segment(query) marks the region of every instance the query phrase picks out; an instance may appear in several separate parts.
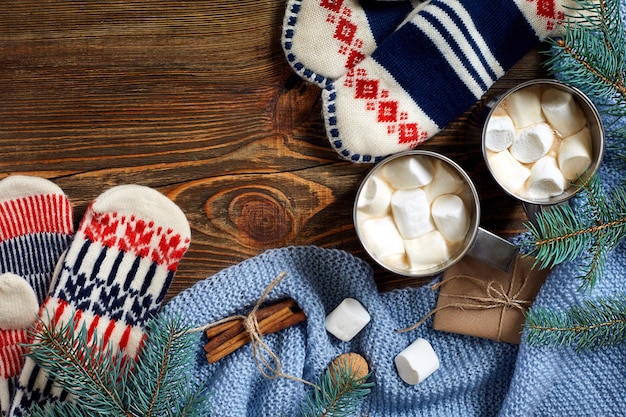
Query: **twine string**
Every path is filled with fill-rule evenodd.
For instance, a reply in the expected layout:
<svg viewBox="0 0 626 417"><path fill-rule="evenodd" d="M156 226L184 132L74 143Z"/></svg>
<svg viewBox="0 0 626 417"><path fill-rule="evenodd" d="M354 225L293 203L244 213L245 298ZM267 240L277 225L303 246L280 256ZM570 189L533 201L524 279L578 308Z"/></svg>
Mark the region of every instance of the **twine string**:
<svg viewBox="0 0 626 417"><path fill-rule="evenodd" d="M485 287L485 295L481 296L459 294L449 295L449 297L462 300L434 308L429 313L416 323L406 328L400 329L396 329L396 332L402 333L414 330L419 327L439 311L450 308L457 308L463 310L486 310L495 308L504 307L501 316L507 308L522 311L522 312L529 308L532 304L532 300L527 300L520 298L520 294L525 289L527 279L514 294L509 295L502 284L493 280L487 282L485 286L485 282L479 278L470 275L460 274L434 284L431 287L432 290L437 290L443 285L453 280L460 279L464 279L473 283L480 288ZM517 270L517 261L512 273L513 277L512 283L513 285Z"/></svg>
<svg viewBox="0 0 626 417"><path fill-rule="evenodd" d="M242 320L244 328L250 339L250 343L255 364L261 375L267 379L276 379L281 377L303 383L318 388L315 384L295 376L288 374L282 372L282 364L278 356L273 352L269 346L263 339L257 318L257 313L261 305L272 290L283 280L287 273L282 270L270 283L265 289L263 293L257 301L252 310L246 315L234 315L202 326L187 330L187 332L198 332L203 331L224 323L235 320Z"/></svg>

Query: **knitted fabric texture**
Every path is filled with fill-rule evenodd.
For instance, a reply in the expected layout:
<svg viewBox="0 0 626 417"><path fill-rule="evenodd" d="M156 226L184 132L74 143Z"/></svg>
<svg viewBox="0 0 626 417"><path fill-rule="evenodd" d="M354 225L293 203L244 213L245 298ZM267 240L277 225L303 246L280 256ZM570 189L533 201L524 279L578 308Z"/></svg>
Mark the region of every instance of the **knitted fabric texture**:
<svg viewBox="0 0 626 417"><path fill-rule="evenodd" d="M73 230L73 214L70 202L59 187L46 179L28 176L14 175L0 181L0 272L2 280L2 311L0 321L5 324L14 321L13 325L0 325L0 415L4 416L8 413L16 382L24 363L25 345L33 340L26 330L35 321L37 312L48 292L55 266L62 253L69 245ZM9 307L18 304L22 304L17 308Z"/></svg>
<svg viewBox="0 0 626 417"><path fill-rule="evenodd" d="M427 287L395 291L379 294L375 285L371 268L363 261L343 251L313 247L289 247L269 251L222 271L182 292L165 306L164 314L182 318L187 326L195 327L237 314L247 314L270 282L283 270L288 274L268 296L268 301L292 297L308 316L306 322L263 338L280 359L283 372L313 382L317 381L334 358L345 351L361 353L370 365L376 386L362 405L360 415L381 416L414 416L419 411L419 415L458 416L495 415L499 409L514 368L518 346L432 330L431 322L410 333L398 333L394 330L414 324L434 307L437 295ZM212 414L222 416L251 416L298 415L300 405L311 387L288 379L267 380L258 372L249 344L212 365L207 362L203 348L205 337L198 333L197 361L193 377L200 383L207 383L210 391ZM420 384L411 387L400 379L394 366L394 357L418 337L423 337L431 343L441 362L441 368ZM347 296L359 300L371 315L371 321L351 342L343 342L328 333L324 325L326 316Z"/></svg>
<svg viewBox="0 0 626 417"><path fill-rule="evenodd" d="M306 80L323 88L330 80L340 77L371 53L382 40L395 30L420 1L416 0L410 1L404 0L393 3L381 3L370 0L289 0L286 6L281 43L287 60L294 72Z"/></svg>
<svg viewBox="0 0 626 417"><path fill-rule="evenodd" d="M527 0L432 0L410 17L407 22L387 37L370 56L361 61L343 76L327 84L322 92L324 117L328 139L335 150L342 158L355 162L377 162L391 154L414 148L430 138L477 102L488 89L528 52L553 32L565 15L563 5L566 0L531 1Z"/></svg>
<svg viewBox="0 0 626 417"><path fill-rule="evenodd" d="M137 185L116 186L102 194L90 205L64 258L54 288L42 307L40 314L41 320L57 326L74 322L77 329L85 325L89 339L96 333L103 344L132 358L136 356L143 342L145 322L158 311L174 276L179 261L189 246L190 230L184 213L170 200L155 190ZM17 390L11 409L11 415L22 415L32 402L41 403L65 399L67 395L31 358L27 358L17 386Z"/></svg>
<svg viewBox="0 0 626 417"><path fill-rule="evenodd" d="M307 322L274 334L265 336L265 340L280 358L284 372L315 382L334 357L343 352L353 351L362 354L370 365L376 385L361 407L361 415L380 416L499 416L504 417L525 416L625 416L626 392L626 345L577 354L572 348L530 347L523 337L520 346L433 330L431 320L412 332L399 334L393 331L417 322L436 306L436 293L427 287L402 289L384 293L377 292L370 267L363 261L342 251L315 247L293 247L272 250L228 268L182 292L166 306L165 314L183 318L188 326L195 327L232 315L248 313L269 282L283 269L289 274L270 294L270 299L293 297L307 314ZM256 369L250 347L244 347L213 365L207 364L202 346L206 340L198 333L197 361L193 376L200 383L208 383L214 414L221 416L297 415L299 407L309 387L286 379L265 380ZM563 311L585 299L622 294L626 291L626 242L622 242L608 257L604 274L591 292L580 292L576 269L569 264L560 265L553 270L535 300L534 305ZM431 343L441 362L441 368L421 383L412 387L399 380L392 358L418 337L423 337ZM341 342L324 330L324 317L346 297L358 299L371 314L371 321L351 342ZM607 151L599 171L605 190L620 185L625 175L624 162ZM625 123L604 117L604 126L619 127ZM575 197L572 201L574 209L586 203L583 197ZM608 136L609 149L615 140Z"/></svg>
<svg viewBox="0 0 626 417"><path fill-rule="evenodd" d="M624 406L626 402L626 343L613 348L579 353L574 352L573 348L560 348L532 347L522 342L510 390L503 403L501 416L626 416ZM581 284L576 267L569 264L562 264L553 270L535 300L534 306L563 311L588 299L611 297L626 293L626 242L622 241L608 256L602 276L591 292L578 290ZM607 194L616 187L624 187L623 179L626 174L624 160L614 154L610 148L618 144L616 139L607 134L606 141L607 150L598 173L604 190ZM605 114L602 121L608 131L626 127L626 121ZM587 202L584 198L577 197L571 201L575 211ZM563 82L567 80L557 75Z"/></svg>

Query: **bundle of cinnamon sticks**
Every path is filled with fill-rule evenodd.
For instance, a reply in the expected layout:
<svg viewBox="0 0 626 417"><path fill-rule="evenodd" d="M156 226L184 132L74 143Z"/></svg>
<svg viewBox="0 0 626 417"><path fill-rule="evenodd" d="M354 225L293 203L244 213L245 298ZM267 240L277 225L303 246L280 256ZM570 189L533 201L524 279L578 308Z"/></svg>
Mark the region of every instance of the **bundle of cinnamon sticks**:
<svg viewBox="0 0 626 417"><path fill-rule="evenodd" d="M205 333L209 340L204 346L208 363L214 363L240 348L252 340L245 327L242 318L235 318L235 319L219 324L213 327L208 328ZM304 321L306 316L293 299L287 299L259 309L256 313L257 322L260 335L274 333Z"/></svg>

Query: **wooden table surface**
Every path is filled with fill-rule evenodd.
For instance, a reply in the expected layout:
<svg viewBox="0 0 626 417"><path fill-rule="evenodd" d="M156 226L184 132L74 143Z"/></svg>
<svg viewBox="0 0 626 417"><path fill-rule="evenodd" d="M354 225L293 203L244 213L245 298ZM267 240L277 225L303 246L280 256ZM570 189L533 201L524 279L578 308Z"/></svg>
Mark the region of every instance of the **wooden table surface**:
<svg viewBox="0 0 626 417"><path fill-rule="evenodd" d="M107 189L118 184L136 183L156 188L176 202L186 214L192 229L191 247L183 259L168 298L196 282L268 249L293 245L313 245L343 249L369 260L356 237L352 221L352 205L358 185L372 166L355 164L339 159L326 140L318 87L305 83L291 71L281 50L280 35L285 6L281 0L133 1L65 2L58 1L4 0L0 4L0 178L13 174L37 175L53 180L67 193L75 207L77 224L90 201ZM480 149L480 123L486 102L522 81L545 76L539 51L532 51L488 91L484 99L421 147L449 155L469 171L481 198L483 227L506 238L523 230L526 219L522 206L499 189L487 172ZM375 267L375 279L381 291L424 283L418 280L394 275Z"/></svg>

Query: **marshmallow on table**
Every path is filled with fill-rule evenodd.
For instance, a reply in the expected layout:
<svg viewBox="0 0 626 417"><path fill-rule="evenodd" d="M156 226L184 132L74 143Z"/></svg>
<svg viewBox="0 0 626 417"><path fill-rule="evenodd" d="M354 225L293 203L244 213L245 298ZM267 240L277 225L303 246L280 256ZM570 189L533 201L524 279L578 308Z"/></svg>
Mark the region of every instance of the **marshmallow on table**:
<svg viewBox="0 0 626 417"><path fill-rule="evenodd" d="M590 131L586 126L583 129L571 136L565 138L560 144L557 157L559 167L564 177L569 180L576 180L579 176L583 174L590 165L592 161L592 143Z"/></svg>
<svg viewBox="0 0 626 417"><path fill-rule="evenodd" d="M393 219L389 216L379 218L371 218L365 221L361 224L360 233L364 245L369 251L373 257L382 260L387 257L398 255L404 255L404 245L403 240L399 233Z"/></svg>
<svg viewBox="0 0 626 417"><path fill-rule="evenodd" d="M350 298L346 298L330 313L326 316L325 324L326 330L342 341L349 341L357 335L369 322L371 318L368 312L357 299Z"/></svg>
<svg viewBox="0 0 626 417"><path fill-rule="evenodd" d="M418 156L404 156L391 161L384 166L382 170L383 174L394 188L399 189L406 189L424 186L430 183L433 177L433 164L430 158Z"/></svg>
<svg viewBox="0 0 626 417"><path fill-rule="evenodd" d="M374 216L381 216L386 214L390 207L391 196L393 191L385 180L377 176L373 175L368 179L364 185L357 202L357 209Z"/></svg>
<svg viewBox="0 0 626 417"><path fill-rule="evenodd" d="M581 130L587 122L586 116L580 107L576 102L574 97L570 92L555 88L548 88L543 92L541 106L546 118L552 127L563 137L569 136Z"/></svg>
<svg viewBox="0 0 626 417"><path fill-rule="evenodd" d="M431 208L432 216L437 229L446 240L452 242L458 242L464 239L469 229L469 217L468 212L462 199L458 196L454 194L445 194L436 198L433 202Z"/></svg>
<svg viewBox="0 0 626 417"><path fill-rule="evenodd" d="M422 271L442 263L450 258L447 243L439 231L433 230L432 232L417 238L404 240L404 244L411 271Z"/></svg>
<svg viewBox="0 0 626 417"><path fill-rule="evenodd" d="M545 121L542 111L541 104L541 94L539 86L531 86L516 91L507 96L505 100L507 110L517 129L522 128Z"/></svg>
<svg viewBox="0 0 626 417"><path fill-rule="evenodd" d="M415 385L421 382L435 372L440 366L439 358L429 342L422 338L418 338L411 344L396 356L394 360L398 373L401 379L408 384Z"/></svg>
<svg viewBox="0 0 626 417"><path fill-rule="evenodd" d="M503 187L510 192L513 193L519 189L525 182L530 175L530 170L513 157L509 151L505 149L505 151L494 153L488 153L488 162L494 176Z"/></svg>
<svg viewBox="0 0 626 417"><path fill-rule="evenodd" d="M443 194L457 194L463 191L466 186L465 182L457 172L441 160L434 161L434 169L433 178L431 182L423 188L426 194L428 201L432 201L437 197Z"/></svg>
<svg viewBox="0 0 626 417"><path fill-rule="evenodd" d="M539 123L523 129L518 132L514 141L509 149L512 155L519 161L523 163L530 163L538 161L542 157L550 150L555 138L554 132L550 125L543 123Z"/></svg>
<svg viewBox="0 0 626 417"><path fill-rule="evenodd" d="M490 117L487 125L485 135L485 146L489 151L498 152L506 150L513 143L515 136L515 127L511 118L506 115L494 115Z"/></svg>
<svg viewBox="0 0 626 417"><path fill-rule="evenodd" d="M529 178L528 191L529 196L533 199L544 199L561 194L565 189L567 182L557 165L556 159L551 156L545 156L534 164L531 169L531 173Z"/></svg>
<svg viewBox="0 0 626 417"><path fill-rule="evenodd" d="M430 205L427 199L426 194L421 188L413 188L415 189L398 190L394 192L391 198L391 207L393 218L402 238L407 239L417 238L435 229L431 219Z"/></svg>

